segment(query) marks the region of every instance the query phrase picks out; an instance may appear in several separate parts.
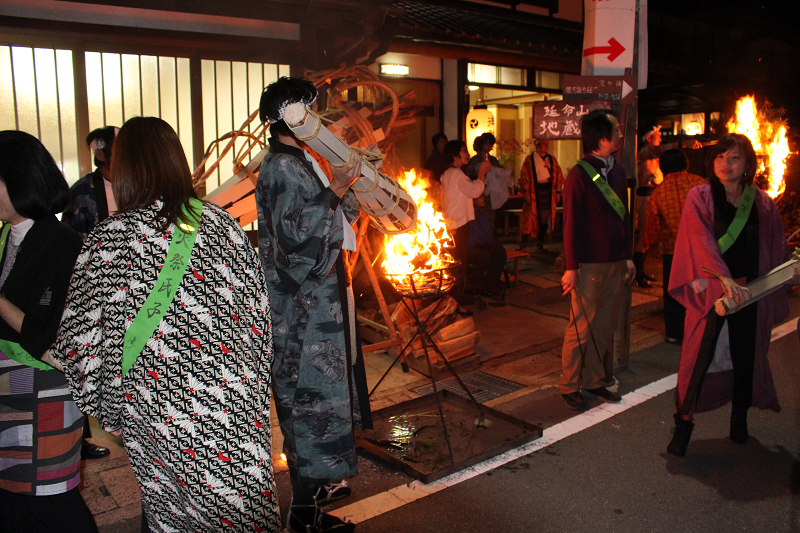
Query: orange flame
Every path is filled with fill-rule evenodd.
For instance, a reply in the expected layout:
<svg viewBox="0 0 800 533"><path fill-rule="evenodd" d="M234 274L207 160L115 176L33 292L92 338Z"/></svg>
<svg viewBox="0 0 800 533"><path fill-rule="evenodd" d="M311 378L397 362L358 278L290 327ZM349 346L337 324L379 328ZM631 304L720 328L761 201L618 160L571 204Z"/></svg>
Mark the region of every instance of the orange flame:
<svg viewBox="0 0 800 533"><path fill-rule="evenodd" d="M772 199L779 197L785 190L784 176L786 168L786 159L789 154L789 147L786 132L786 126L778 121L769 121L764 111L758 111L753 96L747 96L740 99L737 103L735 116L727 123L728 131L734 133L745 134L751 141L759 161L757 173L766 177L769 185L766 191Z"/></svg>
<svg viewBox="0 0 800 533"><path fill-rule="evenodd" d="M412 274L423 274L450 266L456 261L444 248L452 246L452 240L446 228L442 214L435 211L432 203L427 198L428 179L416 177L416 173L413 169L406 172L404 178L397 180L416 202L418 209L418 218L416 226L408 232L402 234L385 236L385 259L382 265L387 277L396 286L408 287L408 276Z"/></svg>

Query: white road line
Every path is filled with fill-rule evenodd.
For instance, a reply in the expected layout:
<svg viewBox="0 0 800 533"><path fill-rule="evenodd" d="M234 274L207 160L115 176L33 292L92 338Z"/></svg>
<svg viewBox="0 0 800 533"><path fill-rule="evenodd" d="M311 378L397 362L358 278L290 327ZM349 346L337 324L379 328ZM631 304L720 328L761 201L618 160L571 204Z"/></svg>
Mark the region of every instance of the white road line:
<svg viewBox="0 0 800 533"><path fill-rule="evenodd" d="M791 319L783 324L774 328L771 333L771 343L797 330L798 321L797 317Z"/></svg>
<svg viewBox="0 0 800 533"><path fill-rule="evenodd" d="M677 374L673 374L624 395L620 403L616 404L605 403L544 430L541 438L458 472L427 485L416 480L332 511L330 514L357 524L393 510L468 480L539 450L606 420L633 407L675 388L677 381ZM777 340L797 330L797 317L771 330L771 341Z"/></svg>

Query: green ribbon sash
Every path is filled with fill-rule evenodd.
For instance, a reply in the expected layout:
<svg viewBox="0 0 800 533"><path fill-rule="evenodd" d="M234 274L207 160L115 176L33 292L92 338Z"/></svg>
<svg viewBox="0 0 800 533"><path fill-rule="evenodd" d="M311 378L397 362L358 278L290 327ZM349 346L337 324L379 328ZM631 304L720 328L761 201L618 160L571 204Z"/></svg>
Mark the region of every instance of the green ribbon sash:
<svg viewBox="0 0 800 533"><path fill-rule="evenodd" d="M0 352L4 353L8 358L27 366L43 370L53 370L53 367L37 359L26 351L17 343L0 339Z"/></svg>
<svg viewBox="0 0 800 533"><path fill-rule="evenodd" d="M133 365L162 319L175 296L189 262L194 245L202 213L202 203L195 199L190 199L192 209L183 211L189 223L177 223L171 239L166 258L153 289L131 324L125 335L122 365L122 376L126 375Z"/></svg>
<svg viewBox="0 0 800 533"><path fill-rule="evenodd" d="M11 224L4 224L2 229L2 233L0 233L0 258L4 250L8 234L10 230Z"/></svg>
<svg viewBox="0 0 800 533"><path fill-rule="evenodd" d="M0 339L0 352L4 353L9 358L19 363L27 366L44 370L54 370L51 366L35 358L26 351L17 343L6 340ZM12 224L5 224L0 235L0 258L5 248L7 238Z"/></svg>
<svg viewBox="0 0 800 533"><path fill-rule="evenodd" d="M11 224L4 224L0 233L0 261L1 261L4 253L8 235L10 231ZM2 263L0 263L0 268L2 268Z"/></svg>
<svg viewBox="0 0 800 533"><path fill-rule="evenodd" d="M578 163L587 172L591 179L597 186L603 195L622 220L624 221L625 215L625 206L618 196L603 177L596 170L591 164L584 160L580 160Z"/></svg>
<svg viewBox="0 0 800 533"><path fill-rule="evenodd" d="M741 233L750 215L756 195L756 189L752 186L745 186L744 190L733 221L729 226L725 234L718 239L718 245L721 253L725 253L734 243Z"/></svg>

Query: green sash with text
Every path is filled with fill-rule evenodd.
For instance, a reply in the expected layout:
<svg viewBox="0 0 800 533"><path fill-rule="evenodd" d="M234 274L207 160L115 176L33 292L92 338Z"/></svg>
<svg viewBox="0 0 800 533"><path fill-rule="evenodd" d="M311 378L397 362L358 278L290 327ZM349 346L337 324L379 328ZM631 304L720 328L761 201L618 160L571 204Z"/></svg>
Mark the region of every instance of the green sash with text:
<svg viewBox="0 0 800 533"><path fill-rule="evenodd" d="M122 365L122 376L126 375L133 365L165 314L177 292L189 262L194 245L202 214L202 202L196 199L190 199L192 209L184 211L188 223L177 223L171 239L166 258L153 289L125 334Z"/></svg>
<svg viewBox="0 0 800 533"><path fill-rule="evenodd" d="M756 189L752 186L745 186L743 193L734 218L724 235L718 239L718 245L721 253L725 253L733 244L742 232L750 215L756 195Z"/></svg>
<svg viewBox="0 0 800 533"><path fill-rule="evenodd" d="M585 170L614 210L624 222L625 214L625 207L623 203L605 179L597 171L591 164L584 160L580 160L578 163Z"/></svg>

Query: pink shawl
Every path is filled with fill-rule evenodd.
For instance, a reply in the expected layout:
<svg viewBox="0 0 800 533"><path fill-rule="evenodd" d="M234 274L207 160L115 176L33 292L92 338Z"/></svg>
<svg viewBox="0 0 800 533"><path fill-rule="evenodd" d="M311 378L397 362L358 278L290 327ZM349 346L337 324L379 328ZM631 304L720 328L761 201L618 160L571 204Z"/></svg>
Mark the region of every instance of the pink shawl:
<svg viewBox="0 0 800 533"><path fill-rule="evenodd" d="M669 285L669 293L686 308L685 331L679 366L676 400L679 410L684 403L692 374L698 361L698 353L709 313L714 311L714 303L724 292L721 283L713 276L703 271L703 266L713 269L721 275L730 277L730 273L720 253L714 233L714 207L711 186L706 184L694 188L689 192L680 222ZM773 325L789 316L787 290L779 290L757 302L756 352L753 388L753 406L780 411L767 357ZM759 218L759 275L763 275L787 260L789 256L784 227L774 202L766 193L758 189L755 204ZM696 396L690 399L692 404L687 414L706 411L720 407L732 399L733 385L733 370L724 370L717 372L708 372Z"/></svg>

